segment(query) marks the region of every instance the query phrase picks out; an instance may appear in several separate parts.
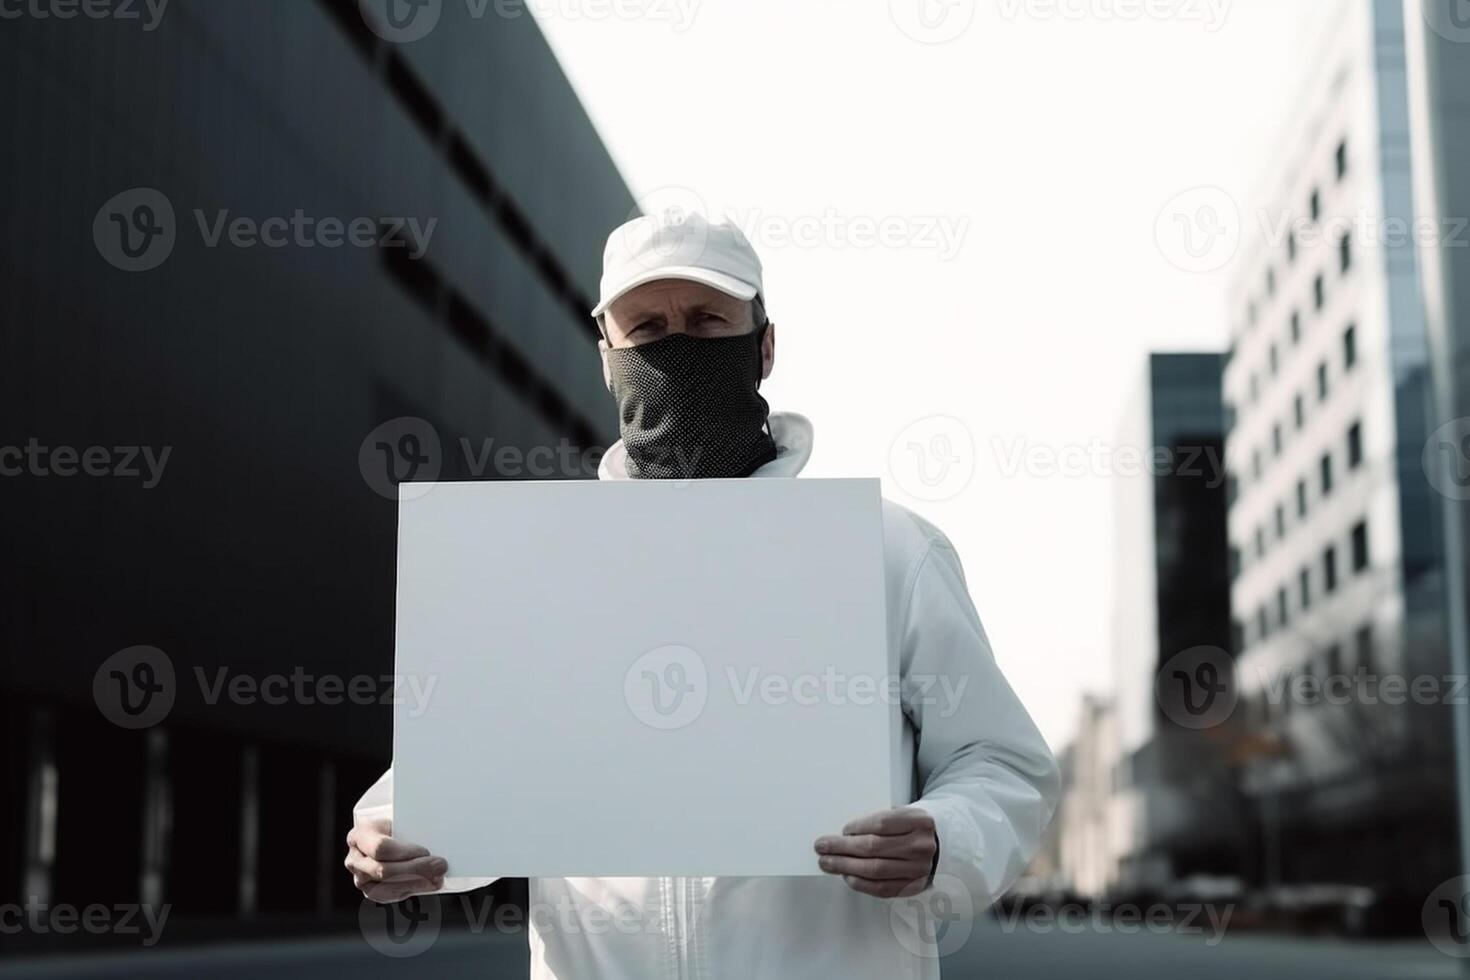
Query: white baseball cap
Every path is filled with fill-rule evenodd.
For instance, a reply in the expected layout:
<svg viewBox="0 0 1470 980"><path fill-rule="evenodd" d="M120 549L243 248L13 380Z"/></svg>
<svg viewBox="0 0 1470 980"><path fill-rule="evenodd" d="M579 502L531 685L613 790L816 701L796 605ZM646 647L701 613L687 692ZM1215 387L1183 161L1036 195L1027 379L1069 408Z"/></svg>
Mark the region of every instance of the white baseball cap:
<svg viewBox="0 0 1470 980"><path fill-rule="evenodd" d="M643 215L626 223L609 234L604 253L604 266L600 286L600 299L591 316L601 316L612 302L642 284L663 279L681 279L705 284L746 302L763 292L762 265L752 246L737 226L728 222L711 223L700 213L672 207L658 214Z"/></svg>

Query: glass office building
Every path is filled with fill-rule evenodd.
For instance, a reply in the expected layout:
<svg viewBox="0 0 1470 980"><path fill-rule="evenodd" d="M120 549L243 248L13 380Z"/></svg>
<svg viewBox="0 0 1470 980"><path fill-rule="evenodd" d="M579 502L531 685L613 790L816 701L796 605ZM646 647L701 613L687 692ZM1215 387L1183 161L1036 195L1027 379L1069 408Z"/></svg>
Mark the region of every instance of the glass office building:
<svg viewBox="0 0 1470 980"><path fill-rule="evenodd" d="M1243 216L1256 238L1242 257L1231 303L1235 328L1224 392L1233 417L1227 448L1235 494L1229 514L1241 716L1255 746L1244 760L1243 783L1261 815L1264 885L1286 889L1323 883L1368 885L1410 910L1455 867L1446 690L1424 696L1395 694L1400 684L1446 683L1441 510L1420 461L1430 428L1430 367L1416 245L1410 118L1411 95L1405 67L1405 10L1396 0L1363 0L1324 23L1313 72L1265 185Z"/></svg>
<svg viewBox="0 0 1470 980"><path fill-rule="evenodd" d="M433 28L409 40L404 10L350 0L171 0L155 19L152 5L86 5L61 18L57 5L16 5L1 27L0 232L0 418L6 538L0 599L0 718L7 748L0 762L0 902L169 902L174 922L253 922L267 931L358 907L340 860L352 802L389 759L395 571L396 479L589 478L617 423L601 377L590 310L607 231L632 215L635 202L529 13L518 5L432 4ZM166 710L149 724L135 713L160 701L111 703L114 680L162 692ZM63 941L54 936L19 936L5 946Z"/></svg>
<svg viewBox="0 0 1470 980"><path fill-rule="evenodd" d="M1226 550L1223 407L1221 397L1223 355L1216 353L1153 353L1123 423L1120 446L1139 450L1145 469L1115 478L1117 535L1114 568L1117 761L1110 847L1114 847L1112 888L1139 895L1190 873L1218 872L1238 867L1242 848L1228 784L1212 742L1177 709L1178 686L1161 683L1185 662L1192 674L1197 657L1228 673L1230 616Z"/></svg>

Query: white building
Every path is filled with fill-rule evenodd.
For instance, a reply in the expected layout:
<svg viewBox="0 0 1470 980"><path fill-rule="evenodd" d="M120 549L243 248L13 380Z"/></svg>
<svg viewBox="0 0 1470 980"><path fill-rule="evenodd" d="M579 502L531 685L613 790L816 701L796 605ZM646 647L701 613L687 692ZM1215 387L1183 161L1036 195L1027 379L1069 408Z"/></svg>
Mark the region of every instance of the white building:
<svg viewBox="0 0 1470 980"><path fill-rule="evenodd" d="M1246 789L1272 817L1265 828L1266 880L1332 882L1348 872L1390 888L1442 866L1438 859L1448 772L1436 732L1444 711L1427 705L1387 706L1390 678L1442 677L1444 671L1442 570L1438 504L1419 463L1430 421L1429 360L1416 250L1403 6L1398 0L1344 0L1324 16L1313 69L1257 199L1241 203L1246 242L1231 299L1235 328L1223 389L1232 423L1226 445L1233 494L1228 519L1233 574L1232 599L1242 716L1261 750L1247 768Z"/></svg>

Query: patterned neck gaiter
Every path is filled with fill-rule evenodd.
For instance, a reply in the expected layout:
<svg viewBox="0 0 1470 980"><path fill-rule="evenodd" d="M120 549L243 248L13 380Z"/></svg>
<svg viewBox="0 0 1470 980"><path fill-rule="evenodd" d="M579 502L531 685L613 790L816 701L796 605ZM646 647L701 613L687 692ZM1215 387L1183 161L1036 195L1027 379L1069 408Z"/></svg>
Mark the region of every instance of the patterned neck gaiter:
<svg viewBox="0 0 1470 980"><path fill-rule="evenodd" d="M768 404L759 393L762 365L760 352L765 326L746 335L717 338L695 338L678 333L641 346L609 349L606 354L630 476L645 479L743 478L776 457L776 446L767 429Z"/></svg>

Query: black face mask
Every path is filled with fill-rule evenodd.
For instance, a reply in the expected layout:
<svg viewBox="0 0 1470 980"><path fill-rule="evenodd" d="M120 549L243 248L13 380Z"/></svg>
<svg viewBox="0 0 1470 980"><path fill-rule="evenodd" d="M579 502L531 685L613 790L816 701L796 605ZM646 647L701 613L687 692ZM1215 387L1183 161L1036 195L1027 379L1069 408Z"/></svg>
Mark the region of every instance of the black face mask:
<svg viewBox="0 0 1470 980"><path fill-rule="evenodd" d="M761 344L766 331L764 326L746 335L699 339L678 333L644 345L605 351L613 395L617 401L629 476L647 479L730 478L746 476L776 457L776 446L766 427L769 405L758 392L762 371Z"/></svg>

